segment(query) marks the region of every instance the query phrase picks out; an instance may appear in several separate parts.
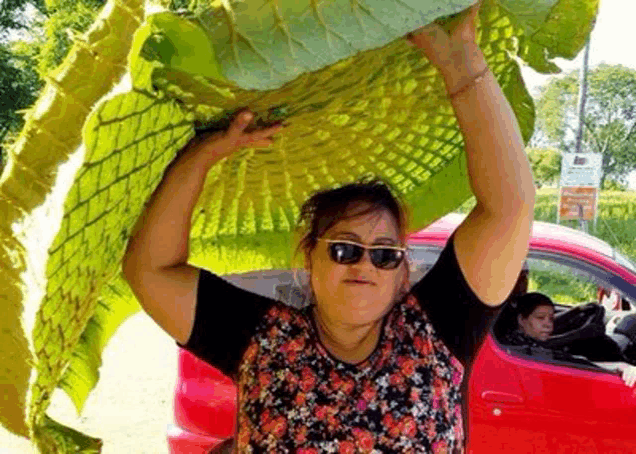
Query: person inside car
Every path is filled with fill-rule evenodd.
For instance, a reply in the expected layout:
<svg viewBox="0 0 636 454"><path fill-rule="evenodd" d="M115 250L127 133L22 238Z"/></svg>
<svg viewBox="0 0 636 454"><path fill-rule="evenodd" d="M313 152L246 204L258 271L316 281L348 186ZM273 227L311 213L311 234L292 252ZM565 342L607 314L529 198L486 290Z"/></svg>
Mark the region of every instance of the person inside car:
<svg viewBox="0 0 636 454"><path fill-rule="evenodd" d="M474 39L478 5L457 21L450 34L434 23L407 38L436 66L444 80L464 139L470 184L478 202L450 239L433 268L410 289L406 247L407 230L405 210L386 184L379 181L362 181L318 192L309 198L300 210L302 237L299 247L309 276L312 304L301 309L240 289L210 272L187 264L191 216L210 167L243 146L268 147L280 126L246 133L252 115L242 111L226 131L191 142L168 169L130 238L122 270L145 311L183 347L236 380L238 389L236 449L240 452L465 452L467 373L494 317L514 285L528 251L535 195L532 175L515 115Z"/></svg>
<svg viewBox="0 0 636 454"><path fill-rule="evenodd" d="M537 292L532 292L518 296L515 300L518 328L508 332L502 340L504 344L516 346L523 346L540 347L550 349L555 347L550 345L549 341L554 332L555 308L554 304L549 297ZM636 367L624 361L592 361L598 366L613 372L620 372L624 383L631 387L636 383Z"/></svg>

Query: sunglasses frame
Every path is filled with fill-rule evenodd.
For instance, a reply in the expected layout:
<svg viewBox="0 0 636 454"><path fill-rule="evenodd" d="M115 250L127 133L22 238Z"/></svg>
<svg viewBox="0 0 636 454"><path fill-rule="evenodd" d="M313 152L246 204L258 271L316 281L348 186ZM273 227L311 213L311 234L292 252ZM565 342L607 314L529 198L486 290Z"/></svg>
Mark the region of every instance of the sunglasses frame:
<svg viewBox="0 0 636 454"><path fill-rule="evenodd" d="M329 252L329 256L331 260L340 265L352 265L360 262L367 250L382 249L388 249L403 252L403 254L397 265L393 268L383 268L375 264L369 251L369 257L371 262L375 268L383 270L394 270L398 268L402 262L406 259L409 248L405 247L385 245L375 245L369 246L350 240L342 240L321 238L319 240L330 244L341 243L353 245L363 249L363 253L358 260L348 263L340 263L333 259L330 250Z"/></svg>

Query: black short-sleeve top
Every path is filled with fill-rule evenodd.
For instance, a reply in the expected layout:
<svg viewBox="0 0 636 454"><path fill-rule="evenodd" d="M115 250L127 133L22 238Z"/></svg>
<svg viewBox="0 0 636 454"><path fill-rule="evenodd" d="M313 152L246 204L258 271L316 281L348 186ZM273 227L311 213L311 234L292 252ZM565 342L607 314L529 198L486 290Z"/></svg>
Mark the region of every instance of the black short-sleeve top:
<svg viewBox="0 0 636 454"><path fill-rule="evenodd" d="M238 388L238 429L236 443L239 452L313 453L336 452L462 453L464 449L463 398L465 384L464 371L471 363L497 310L482 303L470 288L457 264L452 236L435 265L385 317L378 345L364 362L354 365L340 361L331 355L321 343L309 307L297 309L241 289L206 271L201 271L193 332L187 344L182 346L236 380Z"/></svg>

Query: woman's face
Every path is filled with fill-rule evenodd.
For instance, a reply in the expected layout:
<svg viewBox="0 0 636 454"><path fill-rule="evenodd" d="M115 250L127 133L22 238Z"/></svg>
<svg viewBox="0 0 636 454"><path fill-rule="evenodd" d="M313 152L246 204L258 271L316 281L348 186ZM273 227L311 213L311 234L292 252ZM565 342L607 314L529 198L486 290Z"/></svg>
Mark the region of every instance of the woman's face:
<svg viewBox="0 0 636 454"><path fill-rule="evenodd" d="M554 319L555 311L552 306L543 305L537 307L526 319L519 315L518 320L520 328L525 334L538 340L545 341L552 335L554 328Z"/></svg>
<svg viewBox="0 0 636 454"><path fill-rule="evenodd" d="M388 312L407 280L407 263L405 258L398 268L391 270L378 269L370 261L369 251L365 251L364 255L358 263L346 265L334 262L330 257L328 249L329 243L319 240L315 248L310 255L308 264L312 287L318 308L330 322L348 325L363 325L379 320ZM324 234L323 239L341 239L355 242L365 245L381 245L402 246L396 221L387 210L345 219L336 223ZM358 205L354 209L360 212L366 206Z"/></svg>

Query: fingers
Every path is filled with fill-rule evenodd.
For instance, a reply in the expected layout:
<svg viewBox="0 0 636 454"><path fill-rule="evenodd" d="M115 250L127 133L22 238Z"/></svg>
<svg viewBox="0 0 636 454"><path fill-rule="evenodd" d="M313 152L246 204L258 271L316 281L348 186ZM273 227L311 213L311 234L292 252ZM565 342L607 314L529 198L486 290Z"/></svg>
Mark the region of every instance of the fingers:
<svg viewBox="0 0 636 454"><path fill-rule="evenodd" d="M229 138L238 139L245 129L248 127L254 116L252 112L248 109L243 109L245 110L240 111L236 117L232 122L228 130L227 135Z"/></svg>
<svg viewBox="0 0 636 454"><path fill-rule="evenodd" d="M467 39L474 39L476 25L479 12L481 5L481 1L479 1L470 8L468 13L465 18L462 22L461 28L463 37Z"/></svg>
<svg viewBox="0 0 636 454"><path fill-rule="evenodd" d="M252 132L248 136L250 140L255 141L266 139L275 134L283 130L285 126L282 124L276 124L276 125L260 130Z"/></svg>
<svg viewBox="0 0 636 454"><path fill-rule="evenodd" d="M475 20L478 16L482 1L480 0L470 7L467 19L470 20Z"/></svg>
<svg viewBox="0 0 636 454"><path fill-rule="evenodd" d="M254 148L267 148L271 146L274 142L273 135L283 130L284 128L283 124L279 124L274 126L248 134L241 136L241 146L248 146Z"/></svg>
<svg viewBox="0 0 636 454"><path fill-rule="evenodd" d="M249 109L245 109L238 112L227 130L223 139L225 146L228 150L235 150L240 147L261 148L269 148L274 142L273 135L281 131L286 126L281 123L276 124L272 126L254 131L248 132L246 131L254 119L254 115Z"/></svg>
<svg viewBox="0 0 636 454"><path fill-rule="evenodd" d="M423 38L432 39L437 38L441 36L446 36L446 33L440 25L435 22L434 22L415 30L407 35L408 39L412 41Z"/></svg>
<svg viewBox="0 0 636 454"><path fill-rule="evenodd" d="M414 47L418 47L426 51L434 51L435 48L443 48L448 46L448 35L440 25L434 22L407 34L407 43Z"/></svg>
<svg viewBox="0 0 636 454"><path fill-rule="evenodd" d="M636 367L632 366L628 366L623 369L623 372L622 377L626 385L630 387L634 386L635 383L636 385Z"/></svg>

